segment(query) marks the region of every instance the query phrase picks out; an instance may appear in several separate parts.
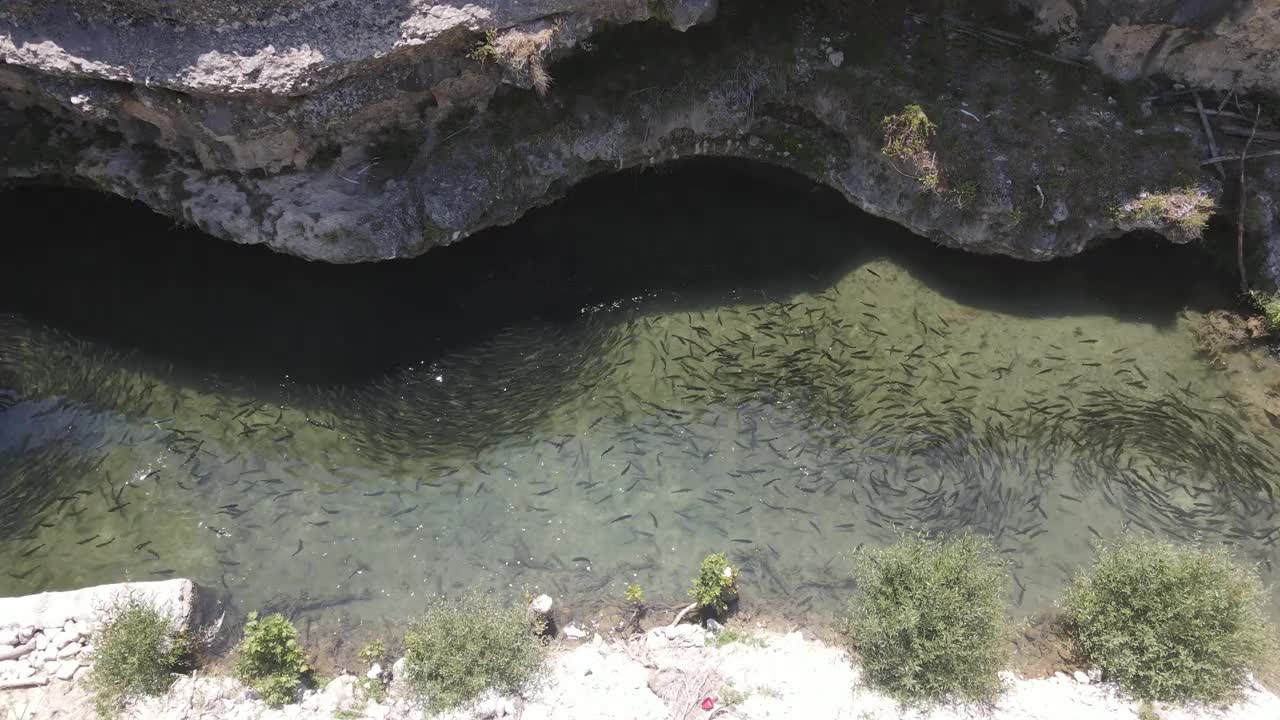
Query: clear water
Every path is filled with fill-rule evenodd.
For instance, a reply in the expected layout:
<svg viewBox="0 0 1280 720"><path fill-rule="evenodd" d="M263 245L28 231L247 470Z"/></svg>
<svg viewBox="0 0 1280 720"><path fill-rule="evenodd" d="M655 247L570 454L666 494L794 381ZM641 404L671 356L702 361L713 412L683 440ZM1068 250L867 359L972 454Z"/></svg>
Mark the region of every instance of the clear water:
<svg viewBox="0 0 1280 720"><path fill-rule="evenodd" d="M1261 389L1280 379L1269 359L1226 372L1197 353L1191 326L1202 312L1229 302L1197 251L1127 240L1073 261L1038 265L950 252L850 210L829 195L740 171L695 166L660 175L624 176L593 182L525 221L412 262L358 267L317 266L191 235L133 209L90 196L14 192L2 199L29 234L15 236L0 311L0 596L115 581L187 576L226 592L239 609L281 610L322 627L399 622L429 595L473 587L546 590L580 611L620 599L626 583L637 582L656 600L678 603L702 555L722 550L743 567L745 602L820 616L842 606L850 590L847 553L891 541L897 529L972 530L990 536L1014 566L1013 602L1028 615L1051 606L1067 576L1090 556L1092 541L1129 531L1232 545L1273 582L1280 528L1273 496L1280 460Z"/></svg>

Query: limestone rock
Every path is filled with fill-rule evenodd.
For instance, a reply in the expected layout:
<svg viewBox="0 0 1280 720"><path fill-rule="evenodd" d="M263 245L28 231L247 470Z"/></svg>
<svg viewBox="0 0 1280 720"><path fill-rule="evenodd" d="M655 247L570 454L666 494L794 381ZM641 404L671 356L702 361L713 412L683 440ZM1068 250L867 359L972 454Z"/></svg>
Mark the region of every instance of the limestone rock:
<svg viewBox="0 0 1280 720"><path fill-rule="evenodd" d="M76 671L80 668L80 662L73 660L66 660L59 665L54 673L55 677L60 680L67 681L71 681L75 675Z"/></svg>
<svg viewBox="0 0 1280 720"><path fill-rule="evenodd" d="M61 648L57 653L56 657L59 659L65 659L77 656L82 651L82 646L77 642L71 642Z"/></svg>
<svg viewBox="0 0 1280 720"><path fill-rule="evenodd" d="M1109 210L1140 191L1192 180L1206 182L1222 208L1222 183L1197 168L1207 153L1197 121L1175 108L1141 121L1124 117L1102 98L1080 97L1068 111L1003 87L1042 87L1030 64L969 62L949 79L948 99L991 93L992 122L958 123L958 102L929 102L941 146L966 150L941 159L975 195L934 191L895 171L881 152L880 117L866 117L865 97L937 98L926 78L913 77L891 51L892 66L850 61L851 41L805 17L753 37L725 24L715 0L473 0L463 3L386 0L254 0L238 3L138 0L6 0L0 8L0 184L39 181L86 185L133 199L218 237L327 262L358 262L415 256L517 217L603 169L637 168L688 156L743 159L782 167L834 188L851 203L948 246L1038 261L1069 256L1118 231ZM1279 91L1280 18L1272 0L1196 2L1020 0L1041 26L1063 37L1060 53L1121 78L1165 75L1198 85ZM557 61L612 41L596 31L630 24L643 42L619 43L617 56L599 52L569 92L557 93ZM1280 278L1280 209L1270 200L1280 180L1257 179L1266 272ZM1090 152L1104 158L1126 155L1108 180L1118 197L1103 196L1089 177ZM701 24L700 33L650 33L638 24L656 19L679 31ZM1046 88L1050 94L1080 83L1074 70ZM469 57L490 42L497 63ZM1051 193L1043 184L1048 176L1061 181ZM804 10L810 3L772 3Z"/></svg>

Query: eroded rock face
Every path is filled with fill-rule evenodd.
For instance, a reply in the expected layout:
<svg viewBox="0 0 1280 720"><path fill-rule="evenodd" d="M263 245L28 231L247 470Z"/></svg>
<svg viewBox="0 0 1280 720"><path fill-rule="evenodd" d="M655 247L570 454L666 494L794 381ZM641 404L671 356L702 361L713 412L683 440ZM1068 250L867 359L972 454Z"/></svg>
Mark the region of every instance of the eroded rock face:
<svg viewBox="0 0 1280 720"><path fill-rule="evenodd" d="M945 244L1034 260L1075 254L1096 238L1136 228L1175 231L1173 221L1118 217L1113 209L1147 192L1194 184L1219 201L1229 183L1199 168L1208 153L1198 121L1175 103L1117 102L1097 73L1033 57L983 35L983 22L895 6L872 22L856 6L848 23L816 7L723 0L478 0L465 4L410 0L256 0L241 3L141 0L15 0L0 10L0 150L0 180L84 183L129 197L220 237L332 263L408 257L516 217L590 175L696 155L747 158L789 168L839 190L853 203ZM1229 73L1238 85L1277 83L1265 66L1276 11L1265 3L1094 3L1019 0L1035 10L1040 24L1070 31L1064 52L1091 56L1117 75L1130 76L1157 69L1208 84ZM911 103L922 104L939 130L930 143L939 173L927 180L882 154L882 119ZM1196 50L1189 39L1152 55L1125 34L1164 23L1222 51ZM1261 233L1277 228L1273 202L1253 222ZM1192 17L1193 5L1230 7ZM1160 59L1133 71L1136 54Z"/></svg>
<svg viewBox="0 0 1280 720"><path fill-rule="evenodd" d="M1066 41L1078 51L1088 53L1101 69L1123 80L1165 74L1192 85L1222 89L1255 88L1274 93L1280 90L1280 5L1272 0L1122 0L1106 2L1071 0L1018 0L1035 13L1044 30L1064 34Z"/></svg>

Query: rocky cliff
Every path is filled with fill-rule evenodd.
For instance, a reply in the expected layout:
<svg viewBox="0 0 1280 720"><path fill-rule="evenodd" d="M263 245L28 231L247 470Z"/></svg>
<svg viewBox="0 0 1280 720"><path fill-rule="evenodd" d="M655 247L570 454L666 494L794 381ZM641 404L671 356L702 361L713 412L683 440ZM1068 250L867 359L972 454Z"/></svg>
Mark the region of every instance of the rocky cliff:
<svg viewBox="0 0 1280 720"><path fill-rule="evenodd" d="M1020 0L1016 3L704 0L247 0L9 0L0 13L0 181L86 184L128 197L222 238L334 263L413 256L517 216L590 175L694 156L746 158L794 170L839 190L853 203L948 245L1033 259L1072 255L1098 238L1148 228L1180 242L1194 236L1208 211L1233 209L1238 166L1201 166L1214 153L1187 87L1201 87L1218 155L1239 155L1261 97L1279 90L1280 5L1272 0ZM1280 277L1280 210L1268 189L1280 187L1277 163L1259 160L1250 167L1248 216L1255 267ZM931 122L914 152L885 155L885 119L917 103ZM1253 153L1279 140L1264 117Z"/></svg>

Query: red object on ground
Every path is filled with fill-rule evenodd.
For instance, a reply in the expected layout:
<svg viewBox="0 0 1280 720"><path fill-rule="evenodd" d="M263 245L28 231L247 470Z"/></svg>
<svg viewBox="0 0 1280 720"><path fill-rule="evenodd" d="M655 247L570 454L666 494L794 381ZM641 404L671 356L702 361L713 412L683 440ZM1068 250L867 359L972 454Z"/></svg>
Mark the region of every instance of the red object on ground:
<svg viewBox="0 0 1280 720"><path fill-rule="evenodd" d="M701 704L701 708L708 711L712 710L715 706L716 698L709 696L702 700Z"/></svg>

